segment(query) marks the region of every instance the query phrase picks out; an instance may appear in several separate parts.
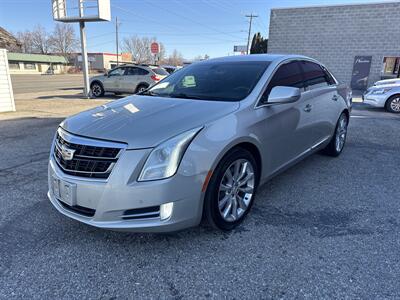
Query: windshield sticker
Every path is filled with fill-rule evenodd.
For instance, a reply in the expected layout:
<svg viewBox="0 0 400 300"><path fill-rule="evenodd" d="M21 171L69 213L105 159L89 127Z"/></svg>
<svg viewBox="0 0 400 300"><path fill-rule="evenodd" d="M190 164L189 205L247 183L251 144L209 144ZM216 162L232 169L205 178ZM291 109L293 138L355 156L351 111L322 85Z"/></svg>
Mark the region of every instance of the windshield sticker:
<svg viewBox="0 0 400 300"><path fill-rule="evenodd" d="M183 78L182 85L185 87L195 87L196 85L195 77L193 76L186 76Z"/></svg>

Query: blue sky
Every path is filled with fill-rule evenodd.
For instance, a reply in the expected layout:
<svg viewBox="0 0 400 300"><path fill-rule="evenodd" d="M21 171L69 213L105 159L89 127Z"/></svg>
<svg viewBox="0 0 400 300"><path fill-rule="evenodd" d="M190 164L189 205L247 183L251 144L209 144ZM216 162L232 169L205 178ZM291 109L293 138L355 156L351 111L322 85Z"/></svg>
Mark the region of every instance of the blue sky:
<svg viewBox="0 0 400 300"><path fill-rule="evenodd" d="M378 2L374 0L232 0L111 0L111 12L113 19L117 16L121 22L120 29L120 39L133 35L155 37L165 45L167 54L176 49L182 53L186 59L190 59L198 55L203 55L207 54L212 57L232 55L234 45L245 45L247 41L248 20L243 16L248 13L254 13L258 15L253 24L253 32L261 32L264 37L268 35L270 8L322 5ZM0 0L0 25L13 33L33 28L36 24L40 24L49 30L53 29L54 23L51 13L51 0ZM110 22L87 23L88 48L90 52L115 52L115 22ZM73 25L78 33L78 24Z"/></svg>

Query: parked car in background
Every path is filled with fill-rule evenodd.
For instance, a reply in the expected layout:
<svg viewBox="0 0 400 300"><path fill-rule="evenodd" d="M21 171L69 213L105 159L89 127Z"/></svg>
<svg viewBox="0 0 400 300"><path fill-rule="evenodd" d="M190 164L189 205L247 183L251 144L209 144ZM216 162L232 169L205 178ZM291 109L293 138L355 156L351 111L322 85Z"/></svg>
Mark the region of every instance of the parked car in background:
<svg viewBox="0 0 400 300"><path fill-rule="evenodd" d="M198 225L204 216L213 227L223 230L230 230L241 223L251 209L259 185L313 153L320 150L331 156L340 156L345 144L350 111L350 88L339 83L325 67L315 60L301 56L275 55L249 55L228 57L198 62L172 74L146 91L67 118L59 125L52 145L48 170L49 182L48 196L53 205L66 216L96 227L119 230L164 232L177 230Z"/></svg>
<svg viewBox="0 0 400 300"><path fill-rule="evenodd" d="M103 96L105 92L112 92L117 94L124 93L138 93L143 91L169 75L169 73L162 68L157 66L126 64L113 69L103 75L95 76L90 79L90 84L91 94L95 97L99 97Z"/></svg>
<svg viewBox="0 0 400 300"><path fill-rule="evenodd" d="M177 67L168 65L162 65L161 67L166 70L169 74L171 74L177 70Z"/></svg>
<svg viewBox="0 0 400 300"><path fill-rule="evenodd" d="M396 78L394 79L387 79L378 81L374 83L374 86L386 85L391 84L400 84L400 78Z"/></svg>
<svg viewBox="0 0 400 300"><path fill-rule="evenodd" d="M375 85L371 87L364 93L363 98L363 102L370 105L375 107L384 108L389 112L396 113L400 113L400 84L385 84L383 85Z"/></svg>

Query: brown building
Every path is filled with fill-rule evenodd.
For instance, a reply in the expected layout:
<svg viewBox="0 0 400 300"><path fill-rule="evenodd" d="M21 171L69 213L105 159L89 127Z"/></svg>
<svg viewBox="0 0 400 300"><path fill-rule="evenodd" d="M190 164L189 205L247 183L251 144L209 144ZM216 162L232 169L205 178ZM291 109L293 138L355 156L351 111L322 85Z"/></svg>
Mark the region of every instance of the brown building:
<svg viewBox="0 0 400 300"><path fill-rule="evenodd" d="M4 29L5 28L0 27L0 49L7 49L8 51L17 52L21 52L22 50L22 43L17 40L14 36Z"/></svg>

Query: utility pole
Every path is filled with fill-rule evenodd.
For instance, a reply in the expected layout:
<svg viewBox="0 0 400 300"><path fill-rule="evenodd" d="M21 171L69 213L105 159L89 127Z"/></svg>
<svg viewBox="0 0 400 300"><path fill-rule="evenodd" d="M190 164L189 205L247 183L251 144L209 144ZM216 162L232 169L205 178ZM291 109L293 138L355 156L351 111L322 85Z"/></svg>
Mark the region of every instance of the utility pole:
<svg viewBox="0 0 400 300"><path fill-rule="evenodd" d="M90 87L89 86L89 78L88 59L86 45L86 39L85 24L84 20L79 22L80 27L81 49L82 49L81 53L82 59L82 67L84 78L84 97L89 98ZM82 18L84 14L83 9L83 0L79 0L79 16Z"/></svg>
<svg viewBox="0 0 400 300"><path fill-rule="evenodd" d="M119 64L119 27L120 23L118 22L118 18L117 16L115 20L115 24L116 28L115 26L116 42L116 46L117 62L117 67Z"/></svg>
<svg viewBox="0 0 400 300"><path fill-rule="evenodd" d="M246 18L249 18L249 28L248 33L247 50L247 54L249 54L250 39L251 35L251 31L253 18L257 18L258 16L259 15L255 15L252 13L249 15L245 15Z"/></svg>

